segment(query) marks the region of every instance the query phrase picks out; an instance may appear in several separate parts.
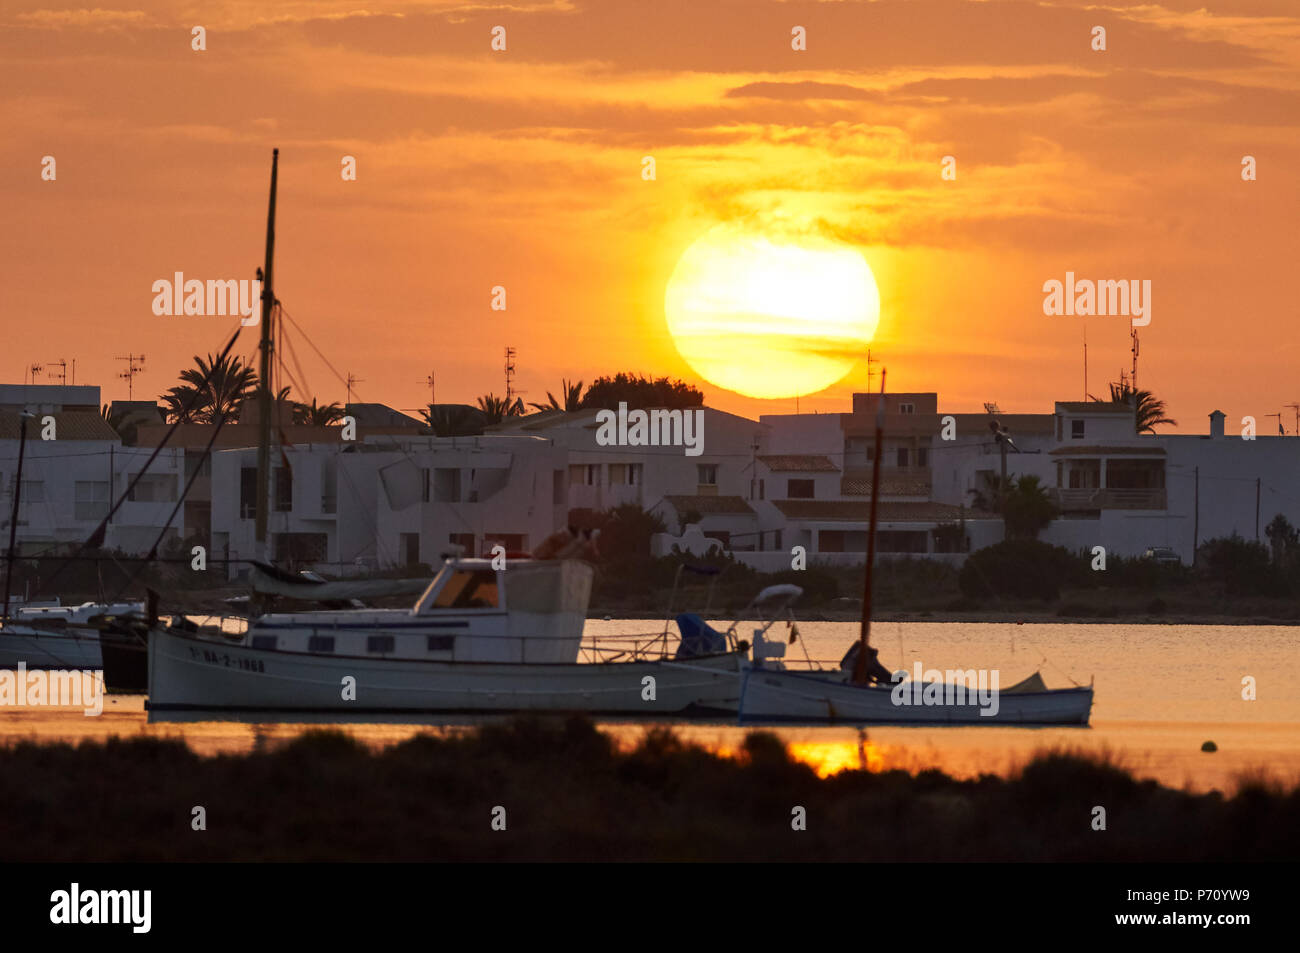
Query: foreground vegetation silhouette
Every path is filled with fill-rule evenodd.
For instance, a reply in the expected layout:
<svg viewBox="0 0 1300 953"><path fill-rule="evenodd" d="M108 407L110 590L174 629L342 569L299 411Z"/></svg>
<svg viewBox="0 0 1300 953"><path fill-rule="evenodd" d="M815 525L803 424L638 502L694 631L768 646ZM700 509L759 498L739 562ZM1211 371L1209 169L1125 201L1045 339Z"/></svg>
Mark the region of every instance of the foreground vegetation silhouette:
<svg viewBox="0 0 1300 953"><path fill-rule="evenodd" d="M25 741L0 750L0 858L6 861L491 861L495 860L652 861L1175 861L1284 860L1300 855L1300 791L1262 780L1245 781L1234 796L1180 792L1135 779L1109 759L1054 752L1040 755L1016 776L956 780L934 769L920 773L847 771L821 780L771 733L751 733L737 758L719 757L662 729L651 730L633 750L623 750L584 719L516 720L446 737L423 735L377 751L338 731L313 731L270 750L202 758L179 740L138 739L46 745ZM506 831L492 830L493 809L505 807ZM194 807L205 808L206 830L191 829ZM792 830L794 807L806 809L806 830ZM1106 808L1106 831L1093 830L1093 810Z"/></svg>

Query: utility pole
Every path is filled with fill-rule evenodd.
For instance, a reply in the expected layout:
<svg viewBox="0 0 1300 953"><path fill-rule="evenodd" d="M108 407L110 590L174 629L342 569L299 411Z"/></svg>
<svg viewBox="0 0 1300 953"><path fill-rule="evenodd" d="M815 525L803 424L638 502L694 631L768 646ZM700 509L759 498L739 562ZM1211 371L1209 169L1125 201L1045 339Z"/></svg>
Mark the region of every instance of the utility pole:
<svg viewBox="0 0 1300 953"><path fill-rule="evenodd" d="M271 324L274 301L273 272L274 233L278 168L278 148L273 150L273 161L268 212L264 266L262 272L261 320L259 388L257 393L259 412L259 437L257 467L257 485L255 519L255 548L259 559L267 559L267 533L270 467L271 409L271 372L274 345Z"/></svg>
<svg viewBox="0 0 1300 953"><path fill-rule="evenodd" d="M1197 552L1199 545L1199 466L1194 467L1194 513L1193 554L1192 565L1195 569L1197 558Z"/></svg>
<svg viewBox="0 0 1300 953"><path fill-rule="evenodd" d="M20 419L19 449L12 504L3 612L3 620L8 621L13 568L15 559L16 533L19 517L23 464L29 414L21 412Z"/></svg>
<svg viewBox="0 0 1300 953"><path fill-rule="evenodd" d="M144 368L145 358L143 354L139 355L129 354L125 357L117 357L116 360L128 362L128 369L118 375L120 379L124 379L128 381L128 399L133 401L133 381L136 374L143 372Z"/></svg>

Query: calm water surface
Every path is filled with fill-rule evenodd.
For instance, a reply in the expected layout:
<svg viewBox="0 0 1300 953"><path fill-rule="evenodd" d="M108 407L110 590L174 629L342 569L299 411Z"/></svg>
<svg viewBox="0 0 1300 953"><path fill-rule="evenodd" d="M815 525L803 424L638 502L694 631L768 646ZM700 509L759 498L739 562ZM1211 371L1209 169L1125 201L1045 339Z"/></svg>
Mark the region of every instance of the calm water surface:
<svg viewBox="0 0 1300 953"><path fill-rule="evenodd" d="M1263 772L1289 783L1300 783L1300 695L1295 686L1300 629L1290 627L920 623L875 623L872 640L887 668L912 670L916 661L932 669L998 669L1003 688L1039 670L1050 688L1093 681L1096 693L1090 728L959 727L869 728L864 739L854 727L783 727L774 729L799 757L825 774L864 763L871 769L936 767L959 776L1012 771L1039 750L1058 747L1108 752L1130 771L1173 786L1230 791L1241 774ZM86 717L77 709L0 707L0 740L70 741L140 735L183 738L199 753L242 752L298 735L306 726L223 722L148 725L142 696L108 696L101 717ZM799 623L801 641L788 647L788 659L802 660L804 647L813 659L836 663L857 634L857 623ZM726 723L673 723L681 735L726 755L735 751L748 730ZM345 725L343 729L374 745L392 744L419 732L460 731L473 720L433 725ZM590 621L586 631L595 636L660 631L663 621ZM648 728L642 722L604 722L602 726L624 744L633 745ZM1257 700L1242 700L1242 678L1255 677ZM1215 754L1199 750L1206 739L1219 745Z"/></svg>

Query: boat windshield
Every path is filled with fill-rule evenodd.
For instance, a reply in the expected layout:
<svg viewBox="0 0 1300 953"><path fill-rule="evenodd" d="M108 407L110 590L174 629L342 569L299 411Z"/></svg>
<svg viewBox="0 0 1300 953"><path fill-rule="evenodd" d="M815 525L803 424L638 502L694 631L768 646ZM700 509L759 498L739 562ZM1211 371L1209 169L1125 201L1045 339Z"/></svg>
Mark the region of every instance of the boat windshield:
<svg viewBox="0 0 1300 953"><path fill-rule="evenodd" d="M458 570L453 572L436 596L430 607L436 609L499 608L496 572L491 570Z"/></svg>

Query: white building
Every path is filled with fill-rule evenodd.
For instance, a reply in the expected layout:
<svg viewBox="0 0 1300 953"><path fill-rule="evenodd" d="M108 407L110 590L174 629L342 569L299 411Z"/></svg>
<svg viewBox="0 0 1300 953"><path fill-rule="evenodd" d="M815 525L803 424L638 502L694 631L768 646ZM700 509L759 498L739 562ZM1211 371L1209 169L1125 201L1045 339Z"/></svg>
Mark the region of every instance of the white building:
<svg viewBox="0 0 1300 953"><path fill-rule="evenodd" d="M165 448L138 481L153 450L122 446L119 436L99 414L97 387L0 385L0 534L7 545L17 474L21 412L29 413L16 536L16 550L25 556L62 551L87 541L118 498L129 489L129 493L107 526L104 546L134 555L146 554L157 540L186 535L183 510L171 516L184 484L183 452Z"/></svg>

